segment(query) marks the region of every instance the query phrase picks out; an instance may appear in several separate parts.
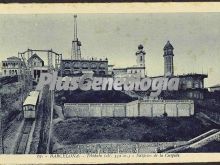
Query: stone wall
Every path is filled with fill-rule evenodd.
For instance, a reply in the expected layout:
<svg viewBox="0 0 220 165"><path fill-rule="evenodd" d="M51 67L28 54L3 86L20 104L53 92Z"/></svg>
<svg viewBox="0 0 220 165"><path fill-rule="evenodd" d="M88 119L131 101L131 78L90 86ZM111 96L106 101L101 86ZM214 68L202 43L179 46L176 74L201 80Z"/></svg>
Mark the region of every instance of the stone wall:
<svg viewBox="0 0 220 165"><path fill-rule="evenodd" d="M147 100L141 101L137 100L127 103L65 103L64 106L64 116L67 117L159 117L164 116L165 112L166 113L168 117L179 117L190 116L194 115L194 102L190 100Z"/></svg>

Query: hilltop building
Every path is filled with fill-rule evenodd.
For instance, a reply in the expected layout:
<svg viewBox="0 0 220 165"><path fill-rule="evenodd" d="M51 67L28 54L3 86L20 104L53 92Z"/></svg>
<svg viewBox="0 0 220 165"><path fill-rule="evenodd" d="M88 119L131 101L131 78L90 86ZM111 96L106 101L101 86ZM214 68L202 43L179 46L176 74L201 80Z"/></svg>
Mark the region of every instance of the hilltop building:
<svg viewBox="0 0 220 165"><path fill-rule="evenodd" d="M41 73L45 73L48 72L48 67L46 66L44 66L44 62L36 53L32 55L27 61L29 68L30 66L31 73L33 80L38 80L40 76Z"/></svg>
<svg viewBox="0 0 220 165"><path fill-rule="evenodd" d="M138 51L136 53L136 65L130 67L122 68L113 68L113 73L114 77L124 77L133 76L137 76L142 78L146 76L145 73L145 54L147 53L145 53L143 45L139 45L138 47Z"/></svg>
<svg viewBox="0 0 220 165"><path fill-rule="evenodd" d="M79 75L84 73L91 72L96 76L103 76L108 75L108 60L107 58L101 59L93 58L93 57L89 59L85 59L81 57L81 48L80 50L81 45L82 45L77 36L77 17L78 16L74 15L74 39L72 42L72 46L71 53L72 51L71 58L72 59L63 59L61 60L60 69L60 74L63 76L70 76Z"/></svg>
<svg viewBox="0 0 220 165"><path fill-rule="evenodd" d="M20 58L13 56L8 58L7 59L6 61L2 61L2 76L8 76L21 75L24 71L24 65L23 61Z"/></svg>
<svg viewBox="0 0 220 165"><path fill-rule="evenodd" d="M165 44L163 51L164 49L164 56L163 54L164 60L164 76L173 76L174 72L173 59L174 54L173 53L173 49L174 49L172 45L171 45L169 41L167 41L166 46Z"/></svg>
<svg viewBox="0 0 220 165"><path fill-rule="evenodd" d="M204 88L204 79L208 77L208 75L206 74L191 73L187 74L179 75L174 75L174 65L173 60L174 54L173 52L174 48L168 40L164 47L164 56L163 54L164 60L164 76L167 77L179 77L180 79L179 90L177 94L176 93L175 98L182 98L199 99L203 99L204 97L204 92L208 90Z"/></svg>
<svg viewBox="0 0 220 165"><path fill-rule="evenodd" d="M80 58L82 59L74 59L72 60L68 59L64 59L61 61L61 65L60 69L62 77L63 76L70 76L79 75L85 73L89 71L92 71L95 76L101 76L108 75L108 59L100 59L94 58L88 59L84 59Z"/></svg>

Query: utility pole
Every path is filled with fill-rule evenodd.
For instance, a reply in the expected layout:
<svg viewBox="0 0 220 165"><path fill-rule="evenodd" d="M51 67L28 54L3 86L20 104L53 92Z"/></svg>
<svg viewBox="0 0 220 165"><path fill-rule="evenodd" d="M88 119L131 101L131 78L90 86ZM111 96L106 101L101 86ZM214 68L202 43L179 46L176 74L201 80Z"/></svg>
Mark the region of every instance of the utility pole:
<svg viewBox="0 0 220 165"><path fill-rule="evenodd" d="M47 149L46 153L49 154L50 150L51 136L52 136L51 133L52 135L53 125L53 112L54 98L54 90L50 90L49 95L50 93L50 101L51 105L50 110L50 124L49 131L48 140Z"/></svg>

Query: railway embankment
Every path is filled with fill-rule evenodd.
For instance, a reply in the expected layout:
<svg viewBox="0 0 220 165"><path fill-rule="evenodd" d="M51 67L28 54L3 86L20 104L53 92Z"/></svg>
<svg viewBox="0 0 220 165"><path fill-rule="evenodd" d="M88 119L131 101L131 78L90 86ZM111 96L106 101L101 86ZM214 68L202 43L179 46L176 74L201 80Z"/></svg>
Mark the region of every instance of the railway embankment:
<svg viewBox="0 0 220 165"><path fill-rule="evenodd" d="M30 149L29 153L31 154L35 154L39 153L42 154L46 153L46 151L49 135L49 130L50 112L50 95L48 91L48 87L45 87L41 96L43 97L40 100L40 101L36 115L36 117L35 122L36 120L35 128L33 132L32 140L30 144Z"/></svg>

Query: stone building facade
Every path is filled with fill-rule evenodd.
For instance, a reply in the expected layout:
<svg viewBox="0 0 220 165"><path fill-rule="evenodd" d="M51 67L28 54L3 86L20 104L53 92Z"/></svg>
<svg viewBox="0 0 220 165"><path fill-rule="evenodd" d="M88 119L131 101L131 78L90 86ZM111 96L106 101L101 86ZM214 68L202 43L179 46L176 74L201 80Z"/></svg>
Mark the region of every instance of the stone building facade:
<svg viewBox="0 0 220 165"><path fill-rule="evenodd" d="M36 54L34 54L28 59L27 63L28 61L28 66L30 67L32 78L37 81L39 78L41 74L41 73L45 73L48 72L48 67L44 65L44 61Z"/></svg>
<svg viewBox="0 0 220 165"><path fill-rule="evenodd" d="M173 52L174 48L168 40L166 44L164 47L164 56L163 54L164 60L164 76L167 77L176 77L180 78L180 81L178 93L176 93L176 98L180 97L181 98L199 99L203 99L204 97L204 93L207 89L204 88L204 79L208 77L208 75L204 74L192 73L179 75L175 75L174 72L174 65L173 60L174 54Z"/></svg>
<svg viewBox="0 0 220 165"><path fill-rule="evenodd" d="M146 54L144 50L144 47L141 45L138 46L138 51L136 53L136 65L124 68L113 68L113 73L114 77L122 77L137 76L142 78L145 77L145 54Z"/></svg>
<svg viewBox="0 0 220 165"><path fill-rule="evenodd" d="M8 76L21 75L24 71L24 65L23 61L20 58L13 56L8 58L6 59L8 60L2 61L2 76Z"/></svg>
<svg viewBox="0 0 220 165"><path fill-rule="evenodd" d="M66 76L75 75L83 74L84 72L91 71L93 72L94 76L101 76L108 75L108 59L97 59L93 58L89 60L82 59L78 60L74 60L64 59L61 61L60 71L62 76Z"/></svg>
<svg viewBox="0 0 220 165"><path fill-rule="evenodd" d="M173 76L174 72L173 57L174 56L173 51L174 48L173 47L168 40L166 44L164 47L164 56L163 54L164 60L164 76Z"/></svg>
<svg viewBox="0 0 220 165"><path fill-rule="evenodd" d="M177 76L180 78L180 84L179 88L182 94L182 97L196 99L204 99L204 92L208 90L204 88L204 79L208 77L208 75L204 74L200 74L192 73L190 74L181 75Z"/></svg>

